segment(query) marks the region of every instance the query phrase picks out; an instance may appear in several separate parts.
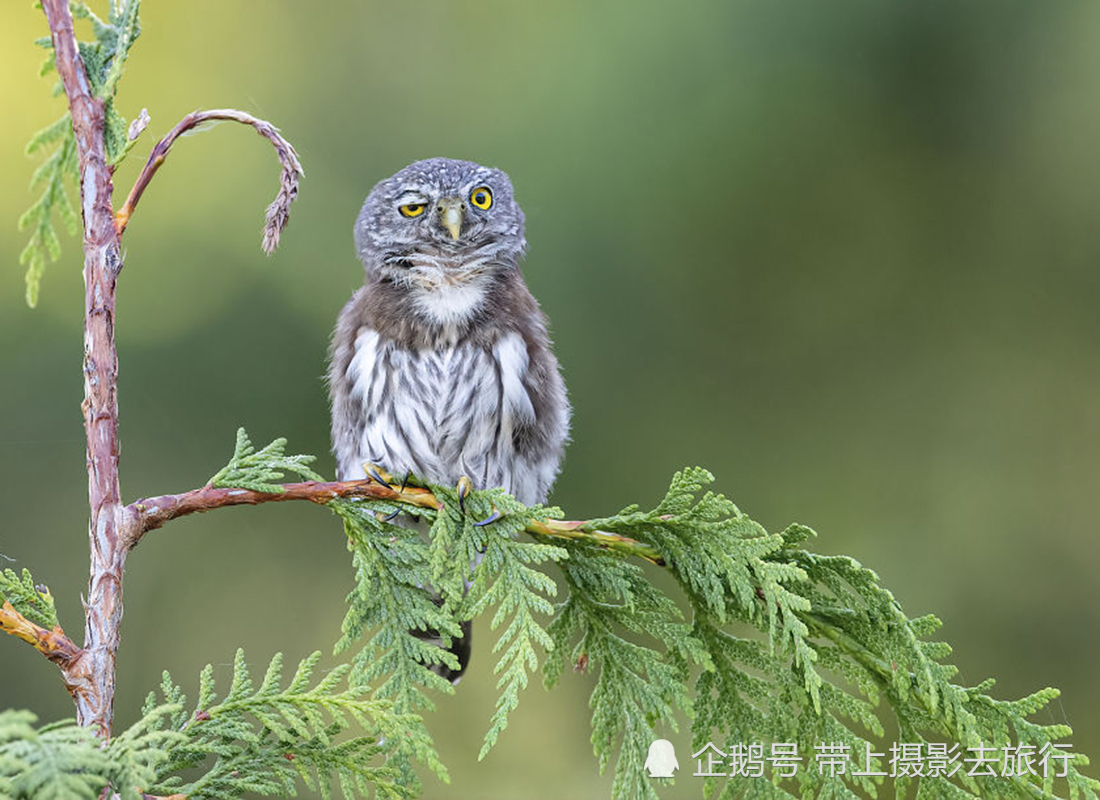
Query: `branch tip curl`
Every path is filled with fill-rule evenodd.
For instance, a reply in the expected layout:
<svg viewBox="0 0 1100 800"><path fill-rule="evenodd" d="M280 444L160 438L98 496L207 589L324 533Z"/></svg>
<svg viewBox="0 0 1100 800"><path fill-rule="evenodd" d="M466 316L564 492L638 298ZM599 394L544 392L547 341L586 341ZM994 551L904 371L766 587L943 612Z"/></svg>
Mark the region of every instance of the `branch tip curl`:
<svg viewBox="0 0 1100 800"><path fill-rule="evenodd" d="M154 146L124 204L115 215L115 225L119 236L123 233L143 193L166 158L174 142L182 135L194 131L207 122L232 121L251 126L262 136L270 141L281 163L280 188L274 200L266 210L261 245L266 254L272 254L277 247L283 230L289 222L290 207L297 197L300 179L305 173L294 148L271 123L235 109L216 109L193 112L187 115L162 139Z"/></svg>

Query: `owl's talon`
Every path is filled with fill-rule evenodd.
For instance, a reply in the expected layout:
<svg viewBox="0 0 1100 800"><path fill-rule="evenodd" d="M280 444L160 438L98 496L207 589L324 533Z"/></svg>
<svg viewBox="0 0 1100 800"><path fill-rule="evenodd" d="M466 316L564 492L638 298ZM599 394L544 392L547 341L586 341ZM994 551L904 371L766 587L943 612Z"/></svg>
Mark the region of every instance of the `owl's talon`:
<svg viewBox="0 0 1100 800"><path fill-rule="evenodd" d="M386 523L391 522L401 513L401 509L397 508L391 513L383 517L379 517L380 521Z"/></svg>
<svg viewBox="0 0 1100 800"><path fill-rule="evenodd" d="M486 519L472 523L476 527L481 527L486 526L501 519L505 516L503 512L495 508L494 508L491 514Z"/></svg>
<svg viewBox="0 0 1100 800"><path fill-rule="evenodd" d="M411 476L411 470L407 470L400 487L397 493L403 493L407 486L409 480Z"/></svg>
<svg viewBox="0 0 1100 800"><path fill-rule="evenodd" d="M368 477L392 490L394 488L390 482L386 477L383 477L383 472L380 467L365 462L363 465L364 470Z"/></svg>
<svg viewBox="0 0 1100 800"><path fill-rule="evenodd" d="M459 478L457 485L457 493L460 509L464 515L466 513L465 504L465 499L473 489L473 485L471 479L464 475Z"/></svg>

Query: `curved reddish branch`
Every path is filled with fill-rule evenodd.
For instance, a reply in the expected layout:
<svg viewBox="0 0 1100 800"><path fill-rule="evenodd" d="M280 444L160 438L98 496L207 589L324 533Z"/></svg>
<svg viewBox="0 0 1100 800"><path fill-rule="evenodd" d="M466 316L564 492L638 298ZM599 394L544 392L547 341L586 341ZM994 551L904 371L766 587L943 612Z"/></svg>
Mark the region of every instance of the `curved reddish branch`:
<svg viewBox="0 0 1100 800"><path fill-rule="evenodd" d="M316 481L282 484L283 492L271 493L242 489L207 486L181 494L165 495L139 500L125 509L135 523L129 528L134 533L126 544L128 550L138 544L146 532L153 530L176 518L224 507L296 500L303 500L323 505L338 498L361 498L394 502L422 508L443 509L443 504L430 490L417 487L396 487L370 479L337 482ZM580 540L584 540L601 547L644 559L662 567L666 564L657 549L635 539L595 529L590 522L547 519L528 523L526 532L535 536Z"/></svg>
<svg viewBox="0 0 1100 800"><path fill-rule="evenodd" d="M271 502L304 500L323 505L337 498L361 498L399 502L426 508L439 509L440 503L428 490L415 487L395 488L369 479L339 482L306 482L282 484L283 492L272 493L236 488L221 488L208 485L185 493L164 495L140 500L127 507L127 511L138 521L134 528L135 534L127 544L131 548L139 542L146 532L159 528L169 521L184 516L237 505L255 505Z"/></svg>
<svg viewBox="0 0 1100 800"><path fill-rule="evenodd" d="M279 193L267 209L262 244L263 250L269 254L277 247L281 233L289 220L289 208L297 196L299 181L304 172L295 149L270 123L233 108L193 112L187 115L162 139L155 145L125 202L115 216L115 224L118 234L122 234L143 193L166 158L174 142L182 135L205 123L217 121L233 121L251 126L262 136L269 140L275 149L282 165Z"/></svg>

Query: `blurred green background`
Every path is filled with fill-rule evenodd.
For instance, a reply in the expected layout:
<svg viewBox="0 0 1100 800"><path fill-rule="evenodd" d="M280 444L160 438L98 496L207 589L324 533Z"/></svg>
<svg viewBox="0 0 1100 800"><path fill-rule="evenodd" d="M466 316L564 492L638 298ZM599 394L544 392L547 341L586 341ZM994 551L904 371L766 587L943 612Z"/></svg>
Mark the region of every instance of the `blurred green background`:
<svg viewBox="0 0 1100 800"><path fill-rule="evenodd" d="M1100 755L1100 606L1095 598L1100 451L1100 6L1090 2L809 2L316 3L149 0L118 102L127 118L147 106L153 123L115 179L120 203L153 141L191 109L234 105L275 122L297 147L307 172L282 248L270 259L258 249L262 212L277 188L277 160L251 131L228 124L179 142L129 227L117 309L125 498L197 487L225 461L240 423L260 442L282 434L331 474L323 358L337 310L361 280L350 226L369 187L409 162L435 154L472 159L508 170L528 218L527 280L548 313L575 408L573 442L553 499L575 518L656 500L675 467L700 462L744 509L772 529L797 519L818 529L821 551L849 553L876 570L911 614L938 613L967 683L995 674L1003 697L1054 684L1065 693L1043 721L1071 723L1074 747ZM38 310L25 308L17 216L32 200L24 141L62 111L37 73L45 22L29 2L7 4L0 32L0 175L0 553L51 586L68 629L77 636L87 567L84 449L80 413L82 284L77 240L47 272ZM320 509L292 504L191 517L153 534L129 558L117 713L127 723L166 667L193 692L198 670L211 659L224 680L236 645L258 666L277 649L296 659L335 642L352 575L338 524ZM494 698L488 631L480 627L472 673L430 721L454 779L449 789L429 781L427 798L603 798L609 792L590 755L587 698L592 676L569 675L552 695L532 685L498 746L482 764L475 761ZM0 706L31 707L47 720L72 712L56 673L26 646L0 641ZM698 797L700 780L683 773L668 797ZM671 736L688 767L688 734Z"/></svg>

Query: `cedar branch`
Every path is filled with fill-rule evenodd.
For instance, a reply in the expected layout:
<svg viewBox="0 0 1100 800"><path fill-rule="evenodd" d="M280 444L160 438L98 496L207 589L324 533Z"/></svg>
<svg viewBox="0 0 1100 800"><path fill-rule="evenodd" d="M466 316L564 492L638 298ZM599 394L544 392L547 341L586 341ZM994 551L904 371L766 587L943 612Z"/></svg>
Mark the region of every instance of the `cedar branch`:
<svg viewBox="0 0 1100 800"><path fill-rule="evenodd" d="M79 706L83 698L94 696L96 689L88 663L87 652L74 643L58 625L50 631L27 619L15 609L10 602L5 601L0 608L0 631L16 637L30 644L45 657L59 667L66 688Z"/></svg>
<svg viewBox="0 0 1100 800"><path fill-rule="evenodd" d="M289 221L289 208L297 196L299 182L304 172L295 149L271 123L234 109L217 109L193 112L187 115L162 139L155 145L125 202L115 216L115 224L119 237L123 233L142 195L157 171L164 162L174 142L182 135L208 122L233 121L251 126L262 136L268 139L274 147L282 165L279 193L267 209L262 244L264 251L269 254L276 249L282 231Z"/></svg>
<svg viewBox="0 0 1100 800"><path fill-rule="evenodd" d="M126 509L139 520L135 537L128 543L130 548L134 547L148 531L162 527L165 523L180 517L225 507L295 500L304 500L323 505L337 498L362 498L400 502L420 507L438 509L440 504L428 490L415 487L407 487L401 490L368 479L339 482L320 482L316 481L282 484L283 492L271 493L235 488L222 488L209 485L181 494L171 494L138 500Z"/></svg>
<svg viewBox="0 0 1100 800"><path fill-rule="evenodd" d="M181 494L172 494L139 500L126 508L127 514L137 520L133 535L126 547L131 550L149 530L153 530L176 518L224 507L296 500L305 500L322 505L339 498L359 498L380 500L439 510L444 506L430 490L417 487L397 487L371 479L336 482L315 481L281 484L283 492L271 493L235 488L220 488L209 485ZM547 519L528 523L526 532L535 536L585 540L604 548L644 559L659 566L666 565L660 553L649 545L631 538L594 529L590 522Z"/></svg>
<svg viewBox="0 0 1100 800"><path fill-rule="evenodd" d="M5 601L0 608L0 630L16 637L30 644L48 659L58 665L64 672L75 664L84 653L65 633L60 626L49 630L29 620L13 608L10 602Z"/></svg>
<svg viewBox="0 0 1100 800"><path fill-rule="evenodd" d="M126 538L127 524L120 501L117 382L118 363L115 342L115 285L122 266L121 248L113 216L111 170L107 164L104 139L105 100L93 95L73 29L69 0L40 0L49 25L56 67L68 100L79 162L83 233L85 300L84 317L84 399L82 406L86 436L89 507L90 575L85 611L85 632L83 653L65 680L74 698L79 724L94 727L103 738L110 735L115 687L115 663L122 612L122 577L126 551L119 543Z"/></svg>
<svg viewBox="0 0 1100 800"><path fill-rule="evenodd" d="M121 503L118 469L119 453L117 385L118 363L115 341L116 283L122 268L121 236L144 190L178 137L206 122L229 120L249 125L272 143L283 166L279 192L266 211L262 246L269 254L277 245L303 172L297 153L272 124L231 108L187 114L155 147L118 215L112 207L112 168L107 164L104 139L106 99L93 94L73 29L73 20L69 0L40 0L50 31L56 66L68 101L79 161L83 235L85 298L84 321L84 400L82 406L87 443L91 572L85 610L85 638L64 678L76 704L78 723L95 727L104 739L110 736L116 680L115 665L122 615L122 586L126 554L145 531L151 520ZM18 620L8 619L13 628L31 636ZM134 139L142 126L140 119L129 135ZM192 507L176 511L177 515L205 509Z"/></svg>

